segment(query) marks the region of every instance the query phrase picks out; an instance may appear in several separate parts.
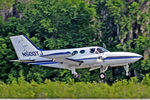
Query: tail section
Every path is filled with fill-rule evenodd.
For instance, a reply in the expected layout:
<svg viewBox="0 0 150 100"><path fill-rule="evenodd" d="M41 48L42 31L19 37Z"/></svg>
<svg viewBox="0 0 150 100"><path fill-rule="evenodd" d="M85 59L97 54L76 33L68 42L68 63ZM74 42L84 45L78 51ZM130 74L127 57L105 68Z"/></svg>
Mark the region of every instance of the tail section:
<svg viewBox="0 0 150 100"><path fill-rule="evenodd" d="M19 60L32 60L36 58L42 54L42 50L35 46L26 36L22 35L17 35L19 36L14 36L10 37L11 41L16 52Z"/></svg>

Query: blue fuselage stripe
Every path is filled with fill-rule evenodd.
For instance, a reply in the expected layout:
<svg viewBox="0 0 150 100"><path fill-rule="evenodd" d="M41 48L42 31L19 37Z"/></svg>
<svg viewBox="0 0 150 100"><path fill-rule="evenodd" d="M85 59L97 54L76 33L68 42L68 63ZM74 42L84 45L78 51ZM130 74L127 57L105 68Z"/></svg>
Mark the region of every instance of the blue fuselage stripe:
<svg viewBox="0 0 150 100"><path fill-rule="evenodd" d="M46 63L35 63L33 64L40 65L51 64L57 64L59 62L48 62Z"/></svg>
<svg viewBox="0 0 150 100"><path fill-rule="evenodd" d="M86 60L90 60L97 59L97 57L93 57L95 58L88 58L78 59L74 59L80 61Z"/></svg>
<svg viewBox="0 0 150 100"><path fill-rule="evenodd" d="M41 57L50 56L61 55L68 54L72 54L69 52L62 52L58 53L54 53L46 55L41 56Z"/></svg>
<svg viewBox="0 0 150 100"><path fill-rule="evenodd" d="M141 58L141 56L114 56L110 57L104 58L104 60L108 60L117 59L124 59L137 58ZM97 59L97 57L93 57L95 58L89 58L79 59L75 59L80 61L85 60L90 60Z"/></svg>
<svg viewBox="0 0 150 100"><path fill-rule="evenodd" d="M124 59L137 58L141 58L141 56L113 56L115 57L110 57L104 58L104 60L108 60L117 59Z"/></svg>

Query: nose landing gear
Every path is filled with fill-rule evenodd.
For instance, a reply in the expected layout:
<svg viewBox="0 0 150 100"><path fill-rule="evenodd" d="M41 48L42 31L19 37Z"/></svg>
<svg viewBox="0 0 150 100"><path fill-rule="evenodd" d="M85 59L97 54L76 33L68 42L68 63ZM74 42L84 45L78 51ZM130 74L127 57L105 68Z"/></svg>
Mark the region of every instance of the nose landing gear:
<svg viewBox="0 0 150 100"><path fill-rule="evenodd" d="M124 66L124 68L126 72L126 76L130 77L131 75L131 73L129 71L129 65L128 64Z"/></svg>

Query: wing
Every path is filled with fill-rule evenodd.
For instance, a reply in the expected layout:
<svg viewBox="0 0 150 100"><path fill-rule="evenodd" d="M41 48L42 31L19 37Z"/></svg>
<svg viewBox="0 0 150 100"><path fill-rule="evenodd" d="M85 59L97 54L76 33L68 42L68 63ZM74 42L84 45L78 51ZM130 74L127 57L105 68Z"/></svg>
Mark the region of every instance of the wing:
<svg viewBox="0 0 150 100"><path fill-rule="evenodd" d="M54 58L54 60L53 58L54 62L59 62L63 64L66 64L70 66L80 66L83 62L84 61L73 60L75 59L63 58Z"/></svg>
<svg viewBox="0 0 150 100"><path fill-rule="evenodd" d="M56 53L46 54L39 57L49 58L47 59L52 59L53 62L59 62L63 64L65 64L71 66L78 66L82 64L83 62L84 61L80 61L68 58L68 57L72 57L74 55L72 53L68 52L58 52L60 53Z"/></svg>

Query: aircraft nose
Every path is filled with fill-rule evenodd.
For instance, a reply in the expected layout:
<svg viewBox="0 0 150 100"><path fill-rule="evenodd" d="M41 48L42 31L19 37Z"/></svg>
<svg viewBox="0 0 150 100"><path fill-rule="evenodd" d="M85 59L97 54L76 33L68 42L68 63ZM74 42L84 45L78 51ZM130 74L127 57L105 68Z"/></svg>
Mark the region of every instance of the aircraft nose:
<svg viewBox="0 0 150 100"><path fill-rule="evenodd" d="M136 54L136 57L140 59L142 58L142 55L138 54Z"/></svg>
<svg viewBox="0 0 150 100"><path fill-rule="evenodd" d="M133 53L133 56L138 60L142 58L142 55L135 53Z"/></svg>

